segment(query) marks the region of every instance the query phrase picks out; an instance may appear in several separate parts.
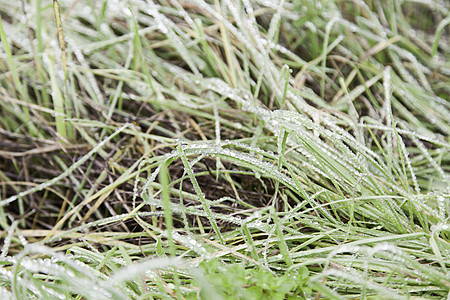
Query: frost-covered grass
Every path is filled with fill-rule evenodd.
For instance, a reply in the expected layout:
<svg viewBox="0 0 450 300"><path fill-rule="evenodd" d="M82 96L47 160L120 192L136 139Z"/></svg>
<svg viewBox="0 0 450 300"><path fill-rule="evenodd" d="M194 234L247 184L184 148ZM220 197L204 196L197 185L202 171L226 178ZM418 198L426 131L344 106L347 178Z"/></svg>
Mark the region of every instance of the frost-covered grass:
<svg viewBox="0 0 450 300"><path fill-rule="evenodd" d="M128 1L59 1L64 39L56 23L52 0L14 1L0 0L0 230L0 299L272 299L409 298L444 299L450 296L450 206L449 202L450 64L450 4L445 1L242 0Z"/></svg>

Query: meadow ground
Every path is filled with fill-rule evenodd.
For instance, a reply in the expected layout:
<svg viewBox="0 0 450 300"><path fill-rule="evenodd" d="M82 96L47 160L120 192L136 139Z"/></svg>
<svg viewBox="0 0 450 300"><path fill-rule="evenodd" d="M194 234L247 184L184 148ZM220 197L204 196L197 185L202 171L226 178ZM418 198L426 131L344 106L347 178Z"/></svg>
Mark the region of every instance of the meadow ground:
<svg viewBox="0 0 450 300"><path fill-rule="evenodd" d="M450 3L446 1L378 0L271 1L259 0L187 0L183 1L105 0L98 1L0 0L0 298L7 299L450 299L450 206L449 202L450 62Z"/></svg>

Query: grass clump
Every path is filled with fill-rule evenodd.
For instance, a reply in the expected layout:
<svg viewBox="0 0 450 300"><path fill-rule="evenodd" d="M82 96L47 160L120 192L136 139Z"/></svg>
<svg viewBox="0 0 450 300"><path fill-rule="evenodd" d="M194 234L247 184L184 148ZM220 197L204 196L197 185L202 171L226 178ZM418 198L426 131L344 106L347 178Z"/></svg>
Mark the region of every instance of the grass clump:
<svg viewBox="0 0 450 300"><path fill-rule="evenodd" d="M408 298L444 299L450 292L449 194L450 71L449 28L450 8L445 2L353 1L145 1L0 1L0 145L0 205L1 249L0 296L5 299L165 299L180 298L195 299Z"/></svg>

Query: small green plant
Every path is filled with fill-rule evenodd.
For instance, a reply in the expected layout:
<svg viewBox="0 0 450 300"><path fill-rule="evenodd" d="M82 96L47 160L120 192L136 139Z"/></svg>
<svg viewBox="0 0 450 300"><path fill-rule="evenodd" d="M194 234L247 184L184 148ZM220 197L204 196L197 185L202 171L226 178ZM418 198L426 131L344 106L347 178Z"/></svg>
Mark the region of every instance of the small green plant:
<svg viewBox="0 0 450 300"><path fill-rule="evenodd" d="M309 271L305 266L282 275L278 275L259 267L246 268L243 264L236 264L228 265L222 264L217 258L209 261L204 261L200 264L200 268L205 272L205 276L209 283L217 293L225 299L299 299L303 299L313 291L306 285L309 277ZM188 296L195 300L196 293L192 293ZM206 299L201 290L200 292L202 299Z"/></svg>

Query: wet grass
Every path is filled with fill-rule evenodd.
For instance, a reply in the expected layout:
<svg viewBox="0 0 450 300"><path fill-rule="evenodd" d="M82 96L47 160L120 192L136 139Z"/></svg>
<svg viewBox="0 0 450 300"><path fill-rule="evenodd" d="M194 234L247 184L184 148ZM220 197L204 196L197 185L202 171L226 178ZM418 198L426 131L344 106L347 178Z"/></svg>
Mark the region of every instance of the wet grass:
<svg viewBox="0 0 450 300"><path fill-rule="evenodd" d="M0 294L2 299L272 299L410 298L443 299L449 297L450 285L449 195L450 69L449 27L450 7L445 1L414 2L384 1L149 1L59 1L59 8L51 1L0 1L0 203L1 251Z"/></svg>

